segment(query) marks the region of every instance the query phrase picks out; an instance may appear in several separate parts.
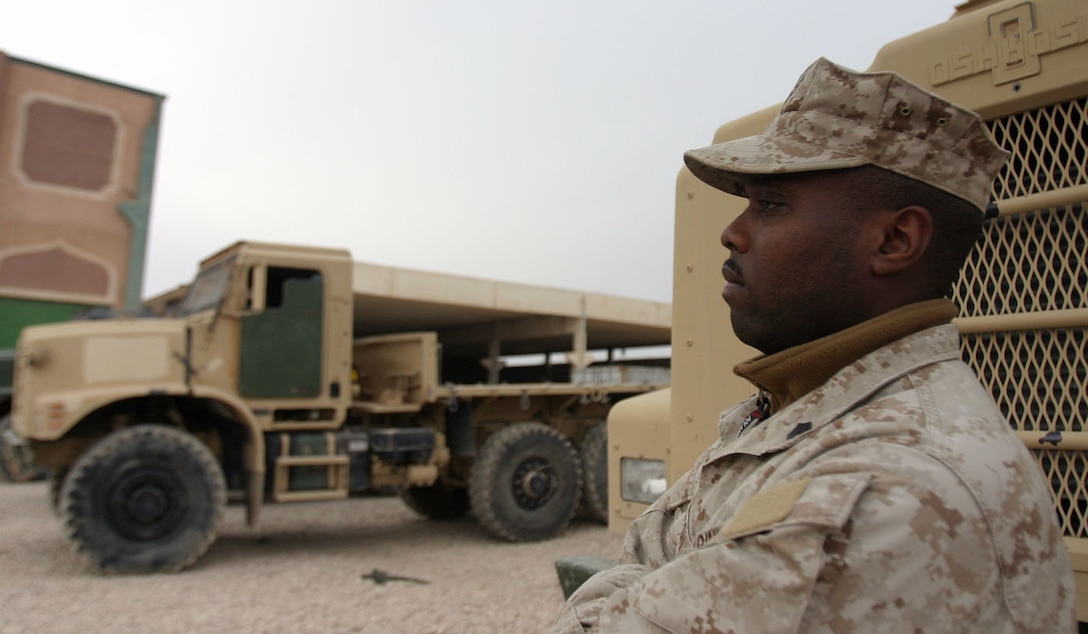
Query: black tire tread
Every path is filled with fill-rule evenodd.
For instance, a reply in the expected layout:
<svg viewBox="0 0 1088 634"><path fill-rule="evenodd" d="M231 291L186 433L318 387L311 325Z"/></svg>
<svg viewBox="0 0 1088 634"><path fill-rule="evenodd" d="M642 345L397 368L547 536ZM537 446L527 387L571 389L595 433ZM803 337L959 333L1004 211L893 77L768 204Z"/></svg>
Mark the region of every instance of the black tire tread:
<svg viewBox="0 0 1088 634"><path fill-rule="evenodd" d="M216 538L216 529L221 520L226 501L226 487L221 468L210 450L195 437L181 430L164 425L144 424L131 427L112 433L86 451L72 467L64 481L60 496L61 513L69 537L78 551L84 554L97 571L123 573L176 572L188 567L207 551ZM122 536L117 536L114 544L93 533L101 530L102 526L90 525L87 508L93 501L87 499L98 475L111 469L118 459L131 461L140 451L154 455L167 455L177 452L186 452L199 470L204 472L208 481L203 484L210 488L211 515L197 527L199 533L186 552L170 557L125 556Z"/></svg>
<svg viewBox="0 0 1088 634"><path fill-rule="evenodd" d="M582 471L578 455L570 441L553 428L541 423L528 422L509 425L491 435L485 442L476 458L469 481L469 497L473 513L478 523L493 536L512 542L540 541L553 537L563 530L578 511L582 489ZM565 458L574 468L572 503L549 509L558 512L544 528L520 526L504 516L495 507L502 502L498 494L505 484L498 481L500 477L498 473L508 452L516 445L534 436L538 437L533 446L551 442L562 448Z"/></svg>
<svg viewBox="0 0 1088 634"><path fill-rule="evenodd" d="M607 442L607 423L601 422L590 429L580 444L579 453L583 468L583 479L584 483L582 505L583 511L588 517L601 524L607 525L609 512L608 503Z"/></svg>

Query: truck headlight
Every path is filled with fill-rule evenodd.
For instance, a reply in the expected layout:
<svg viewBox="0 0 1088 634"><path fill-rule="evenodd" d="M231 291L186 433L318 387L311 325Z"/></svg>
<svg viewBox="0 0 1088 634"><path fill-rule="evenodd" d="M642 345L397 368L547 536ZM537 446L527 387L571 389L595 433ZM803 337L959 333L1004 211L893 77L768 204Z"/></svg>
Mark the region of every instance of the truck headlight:
<svg viewBox="0 0 1088 634"><path fill-rule="evenodd" d="M621 489L621 497L625 500L649 504L654 502L667 489L666 476L666 466L663 461L642 459L622 458L620 467Z"/></svg>

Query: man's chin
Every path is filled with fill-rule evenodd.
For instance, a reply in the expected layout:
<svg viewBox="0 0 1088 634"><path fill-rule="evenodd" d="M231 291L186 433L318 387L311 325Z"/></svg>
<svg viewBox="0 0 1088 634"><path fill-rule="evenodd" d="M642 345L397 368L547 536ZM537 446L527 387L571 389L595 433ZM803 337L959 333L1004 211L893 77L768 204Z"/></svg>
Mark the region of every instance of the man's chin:
<svg viewBox="0 0 1088 634"><path fill-rule="evenodd" d="M738 318L736 311L731 311L730 318L733 331L736 337L744 344L759 350L762 339L756 331L750 327L748 322L742 318Z"/></svg>

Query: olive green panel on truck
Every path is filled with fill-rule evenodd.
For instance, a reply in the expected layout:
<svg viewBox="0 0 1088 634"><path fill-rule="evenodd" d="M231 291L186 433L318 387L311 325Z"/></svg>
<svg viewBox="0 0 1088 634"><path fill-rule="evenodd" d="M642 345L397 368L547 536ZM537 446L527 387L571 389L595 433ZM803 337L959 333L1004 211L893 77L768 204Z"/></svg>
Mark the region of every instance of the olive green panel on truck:
<svg viewBox="0 0 1088 634"><path fill-rule="evenodd" d="M322 360L323 280L316 271L271 268L269 272L269 292L265 309L262 313L244 316L241 321L241 352L239 389L242 396L250 398L298 398L319 396L321 387ZM278 282L274 279L278 271L288 275L309 274L310 278L288 277Z"/></svg>
<svg viewBox="0 0 1088 634"><path fill-rule="evenodd" d="M23 327L34 324L66 321L71 319L78 311L86 309L87 305L22 299L16 298L0 297L0 405L11 392L15 344Z"/></svg>

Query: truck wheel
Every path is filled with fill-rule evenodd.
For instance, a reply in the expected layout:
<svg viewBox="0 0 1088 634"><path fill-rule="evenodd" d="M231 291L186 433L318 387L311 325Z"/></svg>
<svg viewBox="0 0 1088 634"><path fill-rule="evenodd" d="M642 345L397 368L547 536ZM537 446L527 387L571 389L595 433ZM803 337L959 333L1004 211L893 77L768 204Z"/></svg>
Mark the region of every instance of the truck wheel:
<svg viewBox="0 0 1088 634"><path fill-rule="evenodd" d="M570 442L557 431L541 423L518 423L502 429L488 438L477 457L470 477L469 494L472 509L479 523L489 532L498 537L512 541L530 541L546 539L554 536L564 529L577 511L582 491L581 467L579 458Z"/></svg>
<svg viewBox="0 0 1088 634"><path fill-rule="evenodd" d="M43 479L46 471L35 466L33 453L28 442L19 437L11 428L10 416L6 415L0 418L0 480L14 482L24 482Z"/></svg>
<svg viewBox="0 0 1088 634"><path fill-rule="evenodd" d="M466 515L469 509L468 491L463 487L452 487L438 483L429 487L410 487L401 491L400 496L407 506L421 515L429 519L442 521L458 519Z"/></svg>
<svg viewBox="0 0 1088 634"><path fill-rule="evenodd" d="M69 536L98 570L116 572L173 572L188 566L204 553L215 539L215 529L225 503L225 485L222 471L209 449L194 437L174 428L158 425L140 425L113 433L87 451L74 465L65 479L61 496L61 508Z"/></svg>
<svg viewBox="0 0 1088 634"><path fill-rule="evenodd" d="M583 468L583 478L584 482L582 504L585 515L598 522L607 525L608 521L608 472L607 449L607 424L602 422L589 429L580 446L579 453Z"/></svg>

